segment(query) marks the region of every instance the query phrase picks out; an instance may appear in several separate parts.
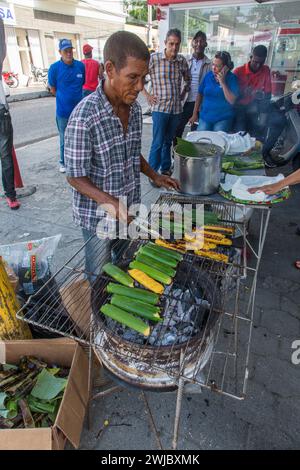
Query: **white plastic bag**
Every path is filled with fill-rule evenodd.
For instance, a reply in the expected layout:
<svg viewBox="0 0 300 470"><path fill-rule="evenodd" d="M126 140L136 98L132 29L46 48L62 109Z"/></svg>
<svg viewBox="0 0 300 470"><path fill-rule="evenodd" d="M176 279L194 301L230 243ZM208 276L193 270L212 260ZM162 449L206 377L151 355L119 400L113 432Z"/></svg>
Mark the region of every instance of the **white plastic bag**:
<svg viewBox="0 0 300 470"><path fill-rule="evenodd" d="M233 134L229 134L222 131L218 131L218 134L222 136L227 143L226 150L226 154L233 155L242 153L246 152L255 146L256 139L252 137L247 133L240 132Z"/></svg>
<svg viewBox="0 0 300 470"><path fill-rule="evenodd" d="M0 254L8 265L13 269L15 273L19 278L19 285L26 295L31 295L38 291L51 276L50 269L50 264L61 237L61 234L55 236L32 241L0 246Z"/></svg>

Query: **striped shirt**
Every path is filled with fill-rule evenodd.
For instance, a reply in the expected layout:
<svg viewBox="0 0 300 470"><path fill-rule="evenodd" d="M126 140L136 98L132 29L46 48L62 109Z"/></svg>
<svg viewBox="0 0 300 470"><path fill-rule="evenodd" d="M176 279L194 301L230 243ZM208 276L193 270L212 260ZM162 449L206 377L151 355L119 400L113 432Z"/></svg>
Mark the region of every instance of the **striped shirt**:
<svg viewBox="0 0 300 470"><path fill-rule="evenodd" d="M128 206L140 203L141 196L140 183L140 165L142 126L142 114L140 104L134 103L131 107L127 132L125 136L121 121L114 111L103 90L104 79L98 87L96 91L80 102L71 114L65 134L65 157L66 175L70 177L88 177L97 188L117 198L127 197ZM73 188L73 217L76 224L103 238L108 238L108 233L115 224L115 220L93 200L85 196Z"/></svg>
<svg viewBox="0 0 300 470"><path fill-rule="evenodd" d="M201 68L203 63L202 59L197 60L196 58L192 58L192 62L190 70L191 70L191 75L192 79L191 84L191 88L187 98L187 102L195 102L197 97L199 85L199 77Z"/></svg>
<svg viewBox="0 0 300 470"><path fill-rule="evenodd" d="M177 55L174 60L167 59L164 52L160 53L153 53L150 58L149 71L152 87L152 94L158 98L158 103L152 106L152 111L174 114L180 114L182 111L182 105L180 96L182 89L182 79L185 83L185 91L189 93L191 81L191 77L187 61L182 55Z"/></svg>

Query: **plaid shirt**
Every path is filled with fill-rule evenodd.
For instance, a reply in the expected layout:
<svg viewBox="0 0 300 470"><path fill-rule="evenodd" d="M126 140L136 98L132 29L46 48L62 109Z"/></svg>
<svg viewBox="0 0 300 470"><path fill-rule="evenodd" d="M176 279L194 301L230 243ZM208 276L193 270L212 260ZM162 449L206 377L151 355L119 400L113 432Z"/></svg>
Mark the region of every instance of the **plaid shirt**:
<svg viewBox="0 0 300 470"><path fill-rule="evenodd" d="M87 98L80 102L71 114L65 134L65 157L66 175L70 177L88 177L97 188L117 198L126 196L128 205L140 203L141 194L140 185L140 166L142 123L142 115L140 105L136 102L131 107L127 132L125 136L121 121L115 114L103 90L104 81L102 81L96 91ZM101 238L107 238L108 233L116 221L93 200L83 195L73 188L73 217L76 224L98 235Z"/></svg>
<svg viewBox="0 0 300 470"><path fill-rule="evenodd" d="M153 95L158 97L158 103L152 106L152 111L174 114L180 114L182 111L182 105L180 96L182 89L182 79L185 83L185 91L189 93L191 82L191 76L187 61L182 55L178 55L174 60L168 60L164 53L154 53L151 55L149 67L149 73L151 80Z"/></svg>

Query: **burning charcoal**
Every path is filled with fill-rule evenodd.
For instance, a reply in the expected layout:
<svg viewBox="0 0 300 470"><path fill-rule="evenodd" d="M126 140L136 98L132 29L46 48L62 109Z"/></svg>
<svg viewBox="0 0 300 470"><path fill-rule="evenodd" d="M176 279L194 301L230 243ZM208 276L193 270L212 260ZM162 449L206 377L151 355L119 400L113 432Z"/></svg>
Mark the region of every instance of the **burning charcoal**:
<svg viewBox="0 0 300 470"><path fill-rule="evenodd" d="M172 345L176 343L176 339L177 339L176 335L170 334L166 334L168 335L165 335L161 342L161 345L164 346Z"/></svg>
<svg viewBox="0 0 300 470"><path fill-rule="evenodd" d="M176 288L178 289L175 289L172 291L173 297L177 299L181 299L183 293L181 289L180 288Z"/></svg>
<svg viewBox="0 0 300 470"><path fill-rule="evenodd" d="M178 316L179 318L183 318L184 317L184 313L182 305L183 304L179 301L177 305L177 310Z"/></svg>
<svg viewBox="0 0 300 470"><path fill-rule="evenodd" d="M144 341L143 336L136 332L130 329L128 329L123 333L122 337L124 340L138 344L144 344Z"/></svg>

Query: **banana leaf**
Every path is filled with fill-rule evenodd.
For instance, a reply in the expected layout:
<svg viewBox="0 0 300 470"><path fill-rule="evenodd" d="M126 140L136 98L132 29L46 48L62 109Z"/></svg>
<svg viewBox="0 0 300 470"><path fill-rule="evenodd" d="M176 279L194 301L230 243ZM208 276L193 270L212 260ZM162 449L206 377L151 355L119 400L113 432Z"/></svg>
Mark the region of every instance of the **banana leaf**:
<svg viewBox="0 0 300 470"><path fill-rule="evenodd" d="M31 394L27 399L29 407L31 411L32 412L43 413L45 414L54 413L56 408L56 401L51 402L47 401L43 402L41 400L34 398Z"/></svg>
<svg viewBox="0 0 300 470"><path fill-rule="evenodd" d="M0 417L4 418L5 419L12 419L16 417L18 413L17 409L17 405L15 401L13 400L9 400L9 395L6 395L8 394L2 392L1 394L0 392Z"/></svg>
<svg viewBox="0 0 300 470"><path fill-rule="evenodd" d="M177 138L177 145L175 149L176 153L184 156L191 157L201 157L214 156L219 153L218 147L213 144L202 143L200 142L196 144L185 140L181 138Z"/></svg>
<svg viewBox="0 0 300 470"><path fill-rule="evenodd" d="M16 370L19 368L15 365L11 364L1 364L0 366L0 370L7 371Z"/></svg>
<svg viewBox="0 0 300 470"><path fill-rule="evenodd" d="M49 373L45 368L38 375L36 384L32 390L31 395L36 398L44 400L50 400L56 397L60 392L64 390L67 384L67 379L58 378Z"/></svg>
<svg viewBox="0 0 300 470"><path fill-rule="evenodd" d="M176 152L177 153L181 155L191 157L195 157L199 156L199 152L196 146L192 143L180 138L177 138L177 145L175 150Z"/></svg>

